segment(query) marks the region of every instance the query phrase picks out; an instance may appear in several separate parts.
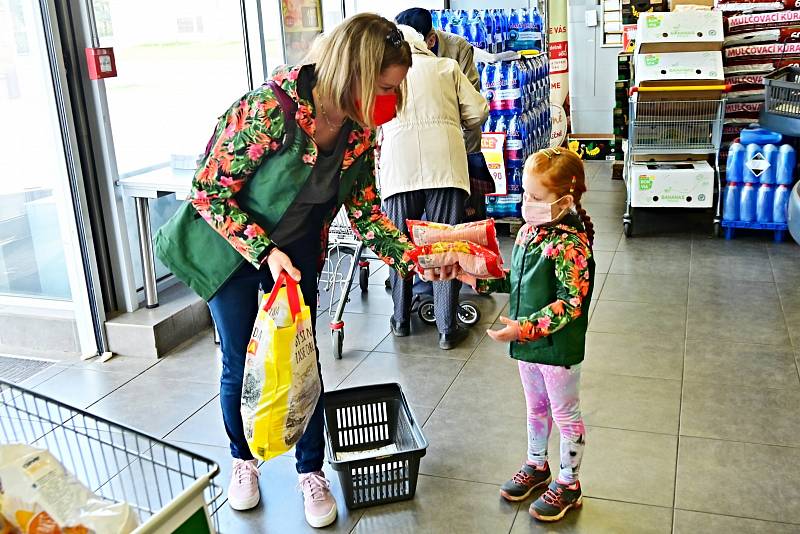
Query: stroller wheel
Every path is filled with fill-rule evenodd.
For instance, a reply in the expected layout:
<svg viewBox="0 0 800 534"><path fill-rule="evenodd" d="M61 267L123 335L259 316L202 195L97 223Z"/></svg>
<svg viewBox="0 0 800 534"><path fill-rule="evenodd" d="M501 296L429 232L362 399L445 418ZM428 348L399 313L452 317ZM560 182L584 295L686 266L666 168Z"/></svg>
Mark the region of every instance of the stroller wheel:
<svg viewBox="0 0 800 534"><path fill-rule="evenodd" d="M436 322L435 313L435 309L434 304L432 300L426 300L419 303L418 314L421 320L425 323L429 325L434 325Z"/></svg>
<svg viewBox="0 0 800 534"><path fill-rule="evenodd" d="M473 303L468 301L464 301L459 304L458 315L458 319L464 326L472 326L478 324L481 318L481 314L478 306Z"/></svg>
<svg viewBox="0 0 800 534"><path fill-rule="evenodd" d="M359 275L359 285L362 292L368 292L369 283L370 271L369 265L360 268Z"/></svg>

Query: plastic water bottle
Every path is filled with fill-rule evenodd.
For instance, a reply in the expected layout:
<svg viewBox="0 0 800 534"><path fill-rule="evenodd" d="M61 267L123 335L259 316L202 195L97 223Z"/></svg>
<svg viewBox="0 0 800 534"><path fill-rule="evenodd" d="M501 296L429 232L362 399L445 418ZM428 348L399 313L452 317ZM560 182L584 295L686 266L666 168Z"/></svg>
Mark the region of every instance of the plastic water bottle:
<svg viewBox="0 0 800 534"><path fill-rule="evenodd" d="M522 167L523 163L523 146L522 129L520 123L520 115L512 115L508 121L505 149L506 162L509 167L516 168Z"/></svg>
<svg viewBox="0 0 800 534"><path fill-rule="evenodd" d="M500 64L495 63L487 63L483 70L481 78L481 85L484 96L487 100L491 112L495 112L499 110L500 100L498 93L500 80L499 71Z"/></svg>
<svg viewBox="0 0 800 534"><path fill-rule="evenodd" d="M499 133L505 133L507 130L507 116L503 115L498 115L494 123L494 127L493 131Z"/></svg>
<svg viewBox="0 0 800 534"><path fill-rule="evenodd" d="M506 24L502 10L496 9L492 11L495 22L496 40L499 43L497 52L505 51L506 31Z"/></svg>
<svg viewBox="0 0 800 534"><path fill-rule="evenodd" d="M796 153L794 148L791 145L785 144L780 147L778 157L777 168L775 174L775 180L777 184L791 186L793 182L796 163Z"/></svg>
<svg viewBox="0 0 800 534"><path fill-rule="evenodd" d="M741 221L748 222L756 222L756 217L757 191L752 182L745 182L741 192L739 215Z"/></svg>
<svg viewBox="0 0 800 534"><path fill-rule="evenodd" d="M441 27L441 12L438 10L431 10L432 27L435 29L440 29Z"/></svg>
<svg viewBox="0 0 800 534"><path fill-rule="evenodd" d="M522 50L518 41L522 27L522 20L520 10L514 7L511 11L508 21L508 33L507 44L509 50Z"/></svg>
<svg viewBox="0 0 800 534"><path fill-rule="evenodd" d="M739 215L740 207L740 189L742 181L742 171L744 167L745 147L739 143L733 143L729 149L726 167L726 185L723 204L723 220L728 221L736 221L740 219Z"/></svg>
<svg viewBox="0 0 800 534"><path fill-rule="evenodd" d="M494 18L490 10L481 10L481 18L483 21L485 27L487 38L487 50L491 53L496 53L495 26Z"/></svg>
<svg viewBox="0 0 800 534"><path fill-rule="evenodd" d="M452 16L450 10L442 10L439 15L439 29L446 31L446 28L449 24L452 19Z"/></svg>
<svg viewBox="0 0 800 534"><path fill-rule="evenodd" d="M469 43L474 44L475 42L475 37L473 33L473 25L468 22L463 22L460 26L461 32L461 36L465 38Z"/></svg>
<svg viewBox="0 0 800 534"><path fill-rule="evenodd" d="M507 192L510 194L520 194L522 191L522 181L523 169L521 168L517 167L507 169Z"/></svg>
<svg viewBox="0 0 800 534"><path fill-rule="evenodd" d="M532 10L531 15L532 22L535 42L534 48L539 51L543 51L543 20L538 10L535 6Z"/></svg>
<svg viewBox="0 0 800 534"><path fill-rule="evenodd" d="M523 106L522 91L522 77L518 61L513 61L508 64L507 92L506 95L506 103L504 108L514 114L519 114L522 110Z"/></svg>

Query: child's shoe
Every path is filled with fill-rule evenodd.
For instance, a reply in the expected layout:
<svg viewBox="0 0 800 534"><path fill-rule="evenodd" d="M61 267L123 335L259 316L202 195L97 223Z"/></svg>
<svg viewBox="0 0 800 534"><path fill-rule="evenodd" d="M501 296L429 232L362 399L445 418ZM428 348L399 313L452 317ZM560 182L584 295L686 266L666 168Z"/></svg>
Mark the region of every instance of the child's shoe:
<svg viewBox="0 0 800 534"><path fill-rule="evenodd" d="M580 508L582 504L582 495L580 483L576 482L572 485L566 485L554 480L549 486L547 491L543 494L530 506L529 513L535 518L541 521L551 522L561 520L570 508Z"/></svg>
<svg viewBox="0 0 800 534"><path fill-rule="evenodd" d="M551 480L551 474L548 463L540 469L525 463L514 476L501 487L501 496L509 501L516 502L527 499L535 489L545 485Z"/></svg>

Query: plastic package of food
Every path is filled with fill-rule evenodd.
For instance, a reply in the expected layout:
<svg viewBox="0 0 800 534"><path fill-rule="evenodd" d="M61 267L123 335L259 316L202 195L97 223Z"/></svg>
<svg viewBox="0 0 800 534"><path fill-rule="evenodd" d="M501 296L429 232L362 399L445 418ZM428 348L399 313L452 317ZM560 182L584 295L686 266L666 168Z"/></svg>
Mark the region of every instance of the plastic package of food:
<svg viewBox="0 0 800 534"><path fill-rule="evenodd" d="M502 259L500 255L495 253L487 248L468 241L456 241L452 242L441 242L418 246L407 254L416 264L420 271L430 269L452 266L458 264L463 271L480 279L501 278L505 276L502 266Z"/></svg>
<svg viewBox="0 0 800 534"><path fill-rule="evenodd" d="M453 225L417 220L407 220L407 225L412 242L418 246L428 245L441 242L467 241L484 247L496 254L500 254L494 219L485 220Z"/></svg>
<svg viewBox="0 0 800 534"><path fill-rule="evenodd" d="M62 464L48 451L22 444L0 445L0 488L0 532L31 534L128 534L138 527L138 519L132 507L124 503L113 503L102 499L93 493L64 468Z"/></svg>

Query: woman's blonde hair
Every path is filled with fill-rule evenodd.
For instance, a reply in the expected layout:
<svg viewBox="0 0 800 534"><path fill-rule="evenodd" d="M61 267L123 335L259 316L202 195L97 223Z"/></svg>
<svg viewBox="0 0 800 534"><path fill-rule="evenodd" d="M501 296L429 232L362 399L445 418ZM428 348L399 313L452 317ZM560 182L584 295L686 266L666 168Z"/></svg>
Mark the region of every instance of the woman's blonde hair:
<svg viewBox="0 0 800 534"><path fill-rule="evenodd" d="M560 197L571 195L574 201L577 213L584 225L589 241L593 243L594 233L594 226L589 215L581 205L582 196L587 190L583 161L576 153L566 148L558 148L554 149L548 148L537 152L528 157L524 167L524 175L536 175L541 178L543 185Z"/></svg>
<svg viewBox="0 0 800 534"><path fill-rule="evenodd" d="M362 13L348 18L329 33L318 37L304 63L315 63L316 89L322 98L329 99L352 119L372 127L372 112L375 100L377 80L383 70L394 65L410 67L412 60L411 50L394 23L376 14ZM398 89L398 112L402 110L405 100L405 80ZM360 89L360 107L356 100L356 83Z"/></svg>

